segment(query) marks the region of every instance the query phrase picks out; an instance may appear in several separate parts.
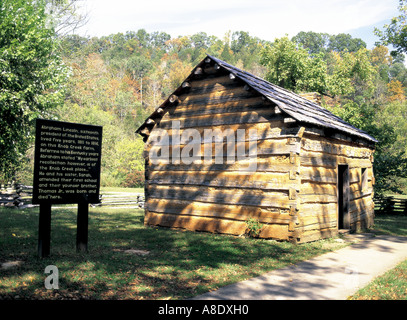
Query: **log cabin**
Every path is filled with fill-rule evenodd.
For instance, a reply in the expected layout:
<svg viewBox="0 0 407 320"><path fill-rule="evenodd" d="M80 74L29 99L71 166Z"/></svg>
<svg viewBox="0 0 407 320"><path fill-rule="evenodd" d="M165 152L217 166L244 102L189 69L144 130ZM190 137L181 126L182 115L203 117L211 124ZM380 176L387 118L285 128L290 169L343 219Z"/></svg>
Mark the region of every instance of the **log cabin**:
<svg viewBox="0 0 407 320"><path fill-rule="evenodd" d="M302 243L335 236L341 230L355 230L372 226L374 217L373 188L374 184L373 165L373 154L377 140L366 133L349 124L313 102L209 55L196 66L185 80L144 122L136 132L142 136L145 143L145 225L236 235L246 234L249 220L260 222L261 229L258 237Z"/></svg>

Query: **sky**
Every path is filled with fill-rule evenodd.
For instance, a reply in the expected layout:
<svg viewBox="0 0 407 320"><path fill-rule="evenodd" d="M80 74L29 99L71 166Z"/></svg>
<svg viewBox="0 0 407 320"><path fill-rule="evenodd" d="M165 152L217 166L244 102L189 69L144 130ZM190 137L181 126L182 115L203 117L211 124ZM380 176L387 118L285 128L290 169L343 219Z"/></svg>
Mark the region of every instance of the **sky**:
<svg viewBox="0 0 407 320"><path fill-rule="evenodd" d="M82 0L83 9L88 12L89 22L75 33L84 36L105 36L116 33L144 29L148 32L161 31L168 33L173 37L192 35L198 32L204 32L222 39L228 31L247 31L251 36L270 41L287 35L291 38L301 31L325 32L331 34L348 33L365 41L370 50L378 39L373 33L374 26L382 29L383 25L390 22L391 18L398 15L398 0L208 0L202 1L180 0Z"/></svg>

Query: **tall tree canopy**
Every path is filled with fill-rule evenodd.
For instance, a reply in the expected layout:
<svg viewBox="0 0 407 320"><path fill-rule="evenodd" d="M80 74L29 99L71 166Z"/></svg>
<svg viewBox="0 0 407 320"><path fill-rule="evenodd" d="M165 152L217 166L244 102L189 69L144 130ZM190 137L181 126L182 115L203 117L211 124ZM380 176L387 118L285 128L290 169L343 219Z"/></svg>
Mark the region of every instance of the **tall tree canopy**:
<svg viewBox="0 0 407 320"><path fill-rule="evenodd" d="M384 25L384 30L380 30L377 28L375 28L375 34L381 39L378 43L386 46L389 45L393 45L396 51L392 52L394 56L398 53L407 53L407 0L399 0L399 5L398 9L400 13L400 15L396 17L392 18L390 24Z"/></svg>
<svg viewBox="0 0 407 320"><path fill-rule="evenodd" d="M63 102L63 84L66 79L67 72L55 50L54 30L47 26L47 16L45 12L46 1L38 0L0 0L0 151L0 175L11 175L25 154L32 136L33 122L39 116L45 116L49 110Z"/></svg>

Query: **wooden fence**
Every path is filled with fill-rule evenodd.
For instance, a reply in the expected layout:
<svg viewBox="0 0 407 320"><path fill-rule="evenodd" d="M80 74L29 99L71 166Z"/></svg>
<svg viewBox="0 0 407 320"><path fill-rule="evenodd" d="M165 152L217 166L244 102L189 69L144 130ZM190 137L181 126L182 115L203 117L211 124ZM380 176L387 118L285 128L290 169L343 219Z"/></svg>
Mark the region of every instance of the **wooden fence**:
<svg viewBox="0 0 407 320"><path fill-rule="evenodd" d="M34 206L36 205L32 205L32 186L16 185L0 185L0 206L10 207L25 208ZM92 207L99 207L101 206L106 207L139 208L143 208L145 199L143 193L125 192L103 192L101 195L101 202L97 204L91 204ZM407 199L400 197L391 196L389 197L378 197L374 199L375 207L375 214L394 214L407 215Z"/></svg>
<svg viewBox="0 0 407 320"><path fill-rule="evenodd" d="M407 199L400 197L390 196L388 197L384 197L376 198L374 199L375 207L375 213L378 214L392 214L407 215Z"/></svg>
<svg viewBox="0 0 407 320"><path fill-rule="evenodd" d="M0 185L0 206L11 207L23 208L25 207L32 206L32 186L18 185L10 184L8 185Z"/></svg>
<svg viewBox="0 0 407 320"><path fill-rule="evenodd" d="M0 185L0 206L21 208L20 209L37 206L38 205L32 205L32 186L16 185ZM144 193L126 192L103 192L100 196L101 202L97 204L91 204L92 207L111 207L134 208L143 208L145 199L144 197Z"/></svg>

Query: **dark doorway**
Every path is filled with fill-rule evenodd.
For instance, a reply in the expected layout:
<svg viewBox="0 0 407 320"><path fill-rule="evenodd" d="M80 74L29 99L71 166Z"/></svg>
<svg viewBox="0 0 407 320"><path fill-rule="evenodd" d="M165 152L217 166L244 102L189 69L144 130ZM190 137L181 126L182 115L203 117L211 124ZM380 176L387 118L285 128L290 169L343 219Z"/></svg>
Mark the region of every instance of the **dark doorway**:
<svg viewBox="0 0 407 320"><path fill-rule="evenodd" d="M338 165L338 225L339 229L350 229L349 204L349 169L348 165Z"/></svg>

